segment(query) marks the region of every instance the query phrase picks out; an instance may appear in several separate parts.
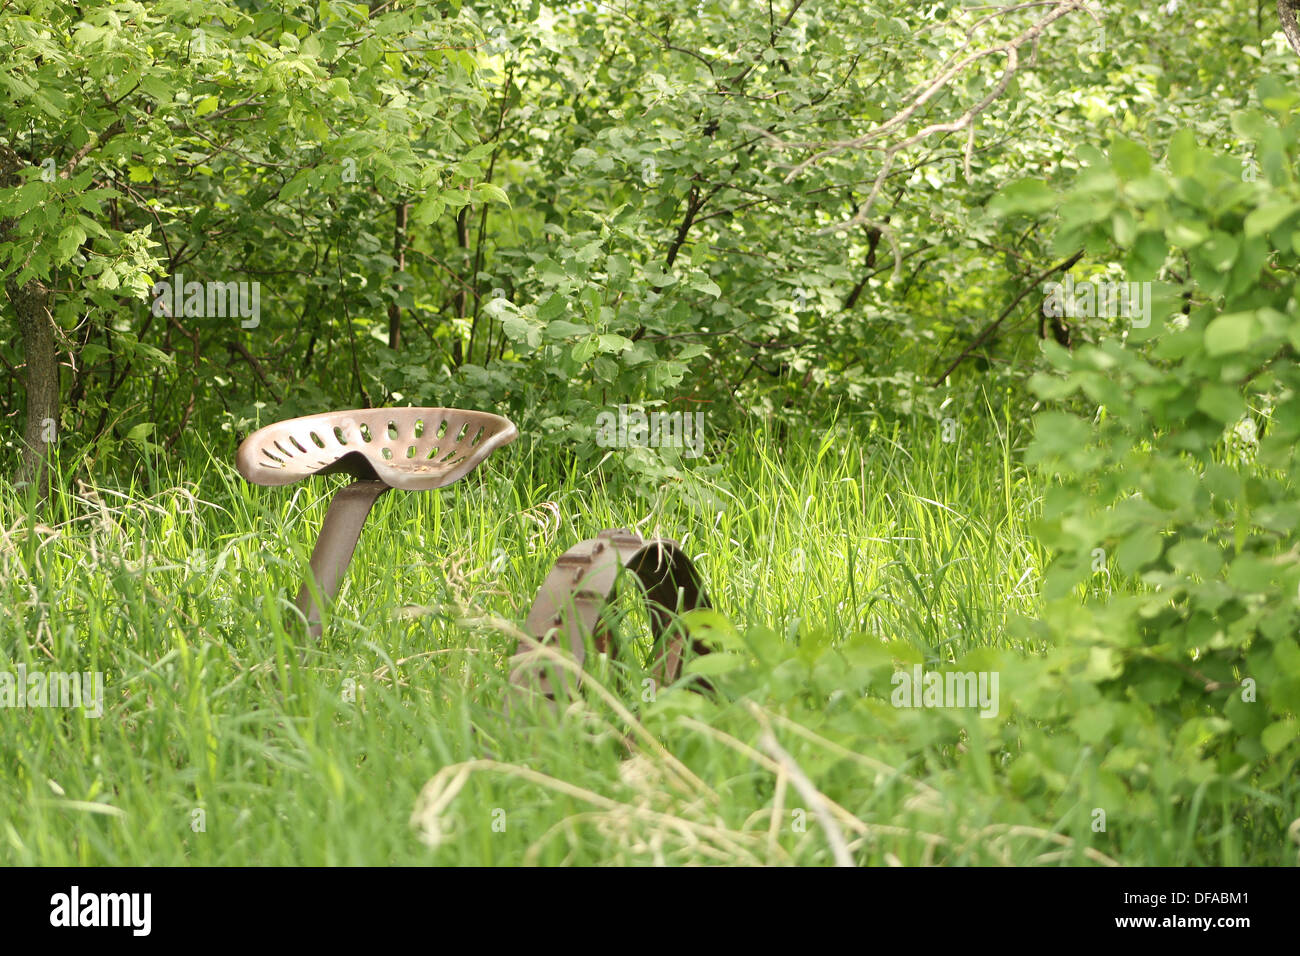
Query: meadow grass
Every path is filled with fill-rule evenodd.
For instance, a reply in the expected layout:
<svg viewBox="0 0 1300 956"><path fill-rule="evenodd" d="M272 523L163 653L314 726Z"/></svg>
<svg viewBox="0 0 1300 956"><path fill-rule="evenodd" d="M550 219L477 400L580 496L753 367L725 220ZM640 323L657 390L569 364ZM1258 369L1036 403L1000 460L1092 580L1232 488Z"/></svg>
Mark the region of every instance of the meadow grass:
<svg viewBox="0 0 1300 956"><path fill-rule="evenodd" d="M964 763L961 750L872 737L889 685L869 700L832 665L800 670L805 647L851 643L857 634L911 649L939 664L987 646L1032 656L1036 648L1010 636L1009 618L1034 613L1044 557L1031 532L1038 499L1032 478L1018 463L1022 431L987 410L946 443L936 422L843 421L830 431L776 437L763 429L733 438L650 500L630 493L616 457L586 471L519 443L498 453L468 479L439 492L388 494L376 506L321 644L306 651L291 604L336 478L281 488L249 487L233 472L228 451L189 450L180 464L137 482L58 485L44 511L8 486L0 499L0 670L101 671L108 675L102 718L54 708L0 709L0 859L9 864L226 865L721 863L1028 863L1189 862L1190 836L1107 843L1058 806L1029 811L992 766ZM592 660L587 690L558 713L527 705L503 717L508 659L532 597L561 551L609 526L676 537L699 565L718 610L742 632L769 636L785 655L749 693L722 701L680 688L663 689L653 706L638 696L639 664ZM631 642L645 616L626 601L620 629ZM982 733L974 719L960 733Z"/></svg>

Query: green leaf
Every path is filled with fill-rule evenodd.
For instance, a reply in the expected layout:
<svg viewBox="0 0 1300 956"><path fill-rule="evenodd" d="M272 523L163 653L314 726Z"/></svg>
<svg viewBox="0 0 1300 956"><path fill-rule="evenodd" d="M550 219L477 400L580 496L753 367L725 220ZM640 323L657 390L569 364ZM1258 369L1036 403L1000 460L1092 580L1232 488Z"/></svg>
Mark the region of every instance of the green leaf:
<svg viewBox="0 0 1300 956"><path fill-rule="evenodd" d="M1130 139L1119 137L1112 142L1109 149L1109 159L1116 174L1124 181L1131 181L1147 174L1151 168L1151 160L1150 155L1145 147Z"/></svg>
<svg viewBox="0 0 1300 956"><path fill-rule="evenodd" d="M486 181L475 186L472 191L472 195L475 200L497 202L507 206L510 205L509 197L503 189L495 184Z"/></svg>
<svg viewBox="0 0 1300 956"><path fill-rule="evenodd" d="M61 264L70 260L80 246L86 239L86 233L77 223L64 228L58 238L56 246L56 261Z"/></svg>
<svg viewBox="0 0 1300 956"><path fill-rule="evenodd" d="M1169 169L1177 177L1193 177L1203 165L1202 156L1203 152L1198 143L1196 133L1189 129L1179 129L1171 138L1167 156Z"/></svg>
<svg viewBox="0 0 1300 956"><path fill-rule="evenodd" d="M1204 334L1205 350L1212 356L1222 355L1246 350L1251 344L1258 330L1258 324L1254 312L1240 312L1222 315L1213 320L1207 327Z"/></svg>
<svg viewBox="0 0 1300 956"><path fill-rule="evenodd" d="M716 298L720 298L722 294L722 290L720 286L706 277L702 277L692 281L692 287Z"/></svg>
<svg viewBox="0 0 1300 956"><path fill-rule="evenodd" d="M1246 410L1245 402L1237 390L1232 387L1215 383L1203 385L1197 399L1196 407L1217 420L1226 424L1238 421Z"/></svg>
<svg viewBox="0 0 1300 956"><path fill-rule="evenodd" d="M1221 549L1204 541L1191 539L1178 542L1169 551L1169 561L1175 567L1206 578L1216 575L1222 566L1223 560Z"/></svg>
<svg viewBox="0 0 1300 956"><path fill-rule="evenodd" d="M1300 210L1300 202L1292 200L1271 199L1248 214L1244 222L1244 232L1247 237L1254 237L1271 231L1286 219Z"/></svg>
<svg viewBox="0 0 1300 956"><path fill-rule="evenodd" d="M1241 246L1240 242L1234 237L1222 232L1214 232L1206 243L1200 246L1196 253L1213 271L1224 272L1230 269L1236 259Z"/></svg>
<svg viewBox="0 0 1300 956"><path fill-rule="evenodd" d="M127 433L126 440L135 443L143 443L154 430L154 424L149 422L142 422L132 427Z"/></svg>
<svg viewBox="0 0 1300 956"><path fill-rule="evenodd" d="M537 318L544 323L550 323L566 312L568 305L567 297L557 291L547 298L545 302L540 305L537 312Z"/></svg>
<svg viewBox="0 0 1300 956"><path fill-rule="evenodd" d="M1121 570L1128 574L1135 574L1157 559L1162 553L1162 542L1159 533L1151 528L1139 528L1123 539L1116 550L1116 560Z"/></svg>
<svg viewBox="0 0 1300 956"><path fill-rule="evenodd" d="M733 623L723 613L711 608L697 608L681 614L681 622L691 635L717 647L742 649L747 646Z"/></svg>
<svg viewBox="0 0 1300 956"><path fill-rule="evenodd" d="M281 201L288 202L305 193L309 187L312 170L308 169L302 169L291 178L281 189L278 197Z"/></svg>
<svg viewBox="0 0 1300 956"><path fill-rule="evenodd" d="M1269 563L1249 554L1243 554L1232 561L1227 574L1228 583L1239 590L1257 593L1269 590L1273 582L1273 567Z"/></svg>
<svg viewBox="0 0 1300 956"><path fill-rule="evenodd" d="M1262 744L1269 754L1276 755L1295 742L1300 732L1300 725L1294 717L1275 721L1261 732L1260 739Z"/></svg>
<svg viewBox="0 0 1300 956"><path fill-rule="evenodd" d="M602 334L598 336L598 344L600 352L622 352L632 348L634 344L630 339L621 335L613 334Z"/></svg>
<svg viewBox="0 0 1300 956"><path fill-rule="evenodd" d="M1089 424L1076 416L1058 412L1043 412L1036 418L1034 444L1037 455L1066 456L1075 452L1093 440L1093 430Z"/></svg>
<svg viewBox="0 0 1300 956"><path fill-rule="evenodd" d="M548 323L545 331L548 339L558 340L572 336L587 335L591 332L590 326L565 320L556 320Z"/></svg>
<svg viewBox="0 0 1300 956"><path fill-rule="evenodd" d="M1085 673L1087 679L1095 682L1116 679L1124 670L1117 651L1113 648L1107 647L1093 647L1089 649Z"/></svg>
<svg viewBox="0 0 1300 956"><path fill-rule="evenodd" d="M541 330L530 323L525 317L518 313L509 313L502 320L502 328L505 333L512 341L525 343L529 348L537 348L541 341Z"/></svg>
<svg viewBox="0 0 1300 956"><path fill-rule="evenodd" d="M688 662L685 668L685 673L703 676L714 676L729 672L745 665L747 661L746 657L736 653L717 651L706 655L699 656Z"/></svg>
<svg viewBox="0 0 1300 956"><path fill-rule="evenodd" d="M1048 186L1045 181L1038 179L1022 179L1003 188L989 203L989 212L996 216L1003 217L1018 213L1037 214L1052 208L1058 201L1059 197Z"/></svg>

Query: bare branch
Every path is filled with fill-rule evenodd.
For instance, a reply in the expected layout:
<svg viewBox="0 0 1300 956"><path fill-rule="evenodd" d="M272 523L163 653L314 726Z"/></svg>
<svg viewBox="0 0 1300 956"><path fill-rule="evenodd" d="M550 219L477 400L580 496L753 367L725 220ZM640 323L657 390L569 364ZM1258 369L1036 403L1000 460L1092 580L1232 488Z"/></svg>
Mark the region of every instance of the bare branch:
<svg viewBox="0 0 1300 956"><path fill-rule="evenodd" d="M785 183L791 183L812 167L832 157L852 150L873 149L883 152L882 163L868 197L849 220L822 228L819 233L833 232L871 222L871 210L900 153L933 136L965 131L967 135L964 161L968 179L970 175L970 159L974 149L975 119L1004 94L1022 63L1019 52L1022 47L1034 44L1049 26L1064 17L1081 9L1095 16L1082 0L1037 0L1003 7L974 22L967 30L967 42L952 54L938 75L909 94L906 105L893 116L862 135L847 140L800 142L783 140L770 132L765 135L772 147L785 150L810 149L813 153L793 167L785 178ZM999 56L1004 58L1004 67L993 89L954 119L928 124L915 133L885 146L880 141L904 128L929 102L948 90L950 82L984 60ZM1031 25L1009 40L981 49L972 49L976 32L987 23L1011 13L1043 6L1052 7Z"/></svg>

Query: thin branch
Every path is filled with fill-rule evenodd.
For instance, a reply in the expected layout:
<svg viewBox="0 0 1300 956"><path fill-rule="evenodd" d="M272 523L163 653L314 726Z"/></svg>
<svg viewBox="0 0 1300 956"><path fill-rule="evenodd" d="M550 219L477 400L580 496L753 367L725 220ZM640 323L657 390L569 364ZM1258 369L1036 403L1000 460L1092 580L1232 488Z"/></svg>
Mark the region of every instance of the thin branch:
<svg viewBox="0 0 1300 956"><path fill-rule="evenodd" d="M960 353L940 376L932 383L932 387L938 387L962 361L989 338L1027 295L1049 276L1055 273L1068 270L1083 257L1085 251L1081 249L1061 262L1042 271L1030 281L996 319L984 328L968 346Z"/></svg>

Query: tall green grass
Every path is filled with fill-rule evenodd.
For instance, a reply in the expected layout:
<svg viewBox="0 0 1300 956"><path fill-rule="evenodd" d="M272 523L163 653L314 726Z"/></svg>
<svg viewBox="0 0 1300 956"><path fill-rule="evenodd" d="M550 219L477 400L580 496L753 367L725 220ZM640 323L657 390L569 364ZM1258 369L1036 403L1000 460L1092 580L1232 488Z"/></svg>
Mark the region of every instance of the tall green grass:
<svg viewBox="0 0 1300 956"><path fill-rule="evenodd" d="M947 442L937 421L857 422L781 439L762 430L735 437L649 499L631 493L617 456L586 472L519 444L501 451L469 478L441 492L388 494L376 505L322 643L305 654L290 604L332 489L330 478L270 490L242 483L225 455L194 448L181 463L137 483L59 484L43 510L9 486L0 491L0 668L106 672L106 711L99 720L61 709L0 710L0 861L22 864L280 864L907 863L1211 862L1195 834L1091 833L1081 811L1025 797L1022 785L966 745L984 732L979 720L917 714L890 725L889 682L869 686L820 649L895 646L935 667L990 648L1032 659L1037 651L1009 623L1034 613L1044 555L1031 534L1038 490L1018 462L1021 431L984 409ZM776 659L732 697L669 688L647 701L636 662L591 662L588 689L558 712L527 706L503 717L508 659L532 597L560 552L607 526L675 537L696 560L718 609L747 640L776 649ZM946 743L913 731L925 719L948 721ZM628 642L645 615L628 610L621 627Z"/></svg>

